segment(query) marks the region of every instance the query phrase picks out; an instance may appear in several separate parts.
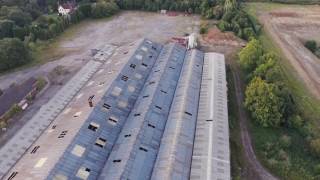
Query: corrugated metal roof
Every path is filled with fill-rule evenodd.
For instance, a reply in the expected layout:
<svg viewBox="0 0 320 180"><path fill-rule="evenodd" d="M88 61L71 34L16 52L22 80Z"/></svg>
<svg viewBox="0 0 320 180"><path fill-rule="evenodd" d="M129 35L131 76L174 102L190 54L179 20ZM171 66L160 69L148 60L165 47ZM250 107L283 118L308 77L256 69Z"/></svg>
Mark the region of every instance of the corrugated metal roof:
<svg viewBox="0 0 320 180"><path fill-rule="evenodd" d="M195 180L226 180L230 179L230 165L229 142L229 129L228 122L226 77L224 55L215 53L206 53L205 55L200 95L198 117L197 121L195 139L192 160L190 179Z"/></svg>
<svg viewBox="0 0 320 180"><path fill-rule="evenodd" d="M68 141L64 141L64 146L50 145L60 151L48 169L41 175L46 176L49 170L51 170L47 179L129 179L133 180L150 179L213 179L220 180L230 179L230 166L228 121L225 64L223 55L215 53L208 53L204 55L201 51L196 50L186 51L186 48L177 44L160 45L149 40L143 40L128 62L117 76L113 76L108 85L108 89L104 95L100 94L97 99L101 99L94 108L89 110ZM69 101L81 87L78 82L73 80L56 97L64 97L67 93ZM79 75L81 82L86 82L92 73L98 68L99 63L95 61L94 71L90 65L88 71ZM42 156L35 165L38 168L43 166L51 158ZM47 105L46 108L62 110L67 103L65 100L61 106L54 106L57 102L53 99L54 104ZM97 58L101 61L108 59L110 46L106 46L105 53ZM82 111L77 111L73 116L81 116ZM40 177L36 172L33 177ZM45 120L49 124L52 119ZM72 89L72 96L68 94ZM1 159L0 164L6 160ZM70 124L64 124L64 128ZM27 167L29 161L25 161Z"/></svg>
<svg viewBox="0 0 320 180"><path fill-rule="evenodd" d="M163 46L148 40L144 40L114 81L99 103L95 107L89 117L81 128L73 141L50 173L47 179L53 179L56 177L66 177L70 179L97 179L98 176L106 161L127 117L131 111L144 84ZM74 148L79 146L86 149L85 150L80 158ZM146 47L149 51L144 51ZM142 58L135 58L138 56Z"/></svg>
<svg viewBox="0 0 320 180"><path fill-rule="evenodd" d="M13 166L21 157L32 144L43 132L49 125L59 114L63 109L80 89L96 71L101 64L101 63L94 61L89 61L75 76L52 97L49 102L42 106L38 112L0 149L0 178L2 178Z"/></svg>
<svg viewBox="0 0 320 180"><path fill-rule="evenodd" d="M192 50L187 52L184 64L172 105L164 133L161 142L159 153L152 174L152 179L189 179L193 146L194 137L198 108L199 96L203 62L203 52L196 50Z"/></svg>
<svg viewBox="0 0 320 180"><path fill-rule="evenodd" d="M99 179L150 179L151 174L158 150L163 131L165 126L174 94L180 75L180 73L184 59L186 49L178 44L169 44L164 47L141 93L133 110L130 114L126 124L122 130L118 140L114 147L102 173Z"/></svg>

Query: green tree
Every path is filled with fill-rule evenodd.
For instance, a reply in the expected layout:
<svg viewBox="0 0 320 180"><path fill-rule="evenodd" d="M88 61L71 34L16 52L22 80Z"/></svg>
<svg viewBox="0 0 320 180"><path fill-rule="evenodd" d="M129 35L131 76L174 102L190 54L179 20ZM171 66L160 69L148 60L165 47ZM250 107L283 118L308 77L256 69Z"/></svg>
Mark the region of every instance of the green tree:
<svg viewBox="0 0 320 180"><path fill-rule="evenodd" d="M32 59L30 55L29 50L23 43L23 42L16 38L5 38L1 40L0 41L0 72L19 66L28 62Z"/></svg>
<svg viewBox="0 0 320 180"><path fill-rule="evenodd" d="M85 17L91 17L91 13L92 9L91 8L91 4L89 3L84 3L86 4L81 4L79 7L79 9Z"/></svg>
<svg viewBox="0 0 320 180"><path fill-rule="evenodd" d="M0 38L9 37L13 37L13 34L14 22L10 20L4 20L0 21Z"/></svg>
<svg viewBox="0 0 320 180"><path fill-rule="evenodd" d="M277 92L276 86L274 84L270 84L266 82L259 77L256 77L251 81L246 90L245 95L246 93L245 104L246 108L249 110L253 118L256 122L264 127L277 127L283 122L282 118L282 114L281 110L282 104L281 98L278 97Z"/></svg>
<svg viewBox="0 0 320 180"><path fill-rule="evenodd" d="M310 50L310 51L314 53L317 49L317 45L316 41L312 40L310 40L305 43L305 47Z"/></svg>
<svg viewBox="0 0 320 180"><path fill-rule="evenodd" d="M262 56L257 64L259 64L259 66L254 70L253 75L254 76L258 76L262 78L264 80L269 83L274 82L272 83L282 82L282 75L280 67L277 63L278 59L270 53L269 53Z"/></svg>
<svg viewBox="0 0 320 180"><path fill-rule="evenodd" d="M224 4L224 8L225 12L229 12L235 10L237 6L237 1L235 0L225 0Z"/></svg>
<svg viewBox="0 0 320 180"><path fill-rule="evenodd" d="M247 47L243 48L239 54L240 65L247 73L251 73L256 67L260 57L262 56L263 52L262 46L258 40L254 39L253 39L245 46Z"/></svg>
<svg viewBox="0 0 320 180"><path fill-rule="evenodd" d="M19 9L13 9L12 11L11 9L8 15L8 19L9 19L15 22L15 24L21 27L23 27L30 24L32 22L32 18L30 14L28 13L26 13Z"/></svg>
<svg viewBox="0 0 320 180"><path fill-rule="evenodd" d="M316 156L320 157L320 138L317 138L310 141L310 146L312 153Z"/></svg>

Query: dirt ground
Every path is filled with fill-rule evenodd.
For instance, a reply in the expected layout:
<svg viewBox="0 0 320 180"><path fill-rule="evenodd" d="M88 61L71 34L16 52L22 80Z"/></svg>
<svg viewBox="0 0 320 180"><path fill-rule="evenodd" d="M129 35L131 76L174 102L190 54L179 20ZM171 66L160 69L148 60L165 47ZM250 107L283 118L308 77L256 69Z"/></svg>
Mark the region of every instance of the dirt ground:
<svg viewBox="0 0 320 180"><path fill-rule="evenodd" d="M315 96L320 100L320 60L307 49L304 47L303 43L307 40L315 40L320 42L320 6L288 6L286 7L281 7L268 11L258 11L258 17L263 24L264 28L271 36L281 49L296 71L299 75L300 78Z"/></svg>

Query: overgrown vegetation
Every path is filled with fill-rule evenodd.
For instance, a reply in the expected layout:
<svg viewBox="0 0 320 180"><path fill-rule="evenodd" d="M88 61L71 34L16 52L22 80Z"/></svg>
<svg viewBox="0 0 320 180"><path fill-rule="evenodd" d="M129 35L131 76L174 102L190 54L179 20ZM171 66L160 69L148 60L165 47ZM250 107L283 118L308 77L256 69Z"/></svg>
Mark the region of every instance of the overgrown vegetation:
<svg viewBox="0 0 320 180"><path fill-rule="evenodd" d="M320 4L320 1L318 0L244 0L247 2L267 2L265 3L269 2L276 3L291 4L299 4L303 5L308 4Z"/></svg>
<svg viewBox="0 0 320 180"><path fill-rule="evenodd" d="M252 121L251 125L251 131L256 152L262 163L278 176L287 179L316 179L320 177L320 140L316 129L320 129L314 123L317 113L309 109L309 106L301 108L301 99L303 99L297 89L292 86L292 79L288 74L289 69L284 68L282 57L274 47L270 48L265 45L271 42L260 29L251 36L241 38L250 40L246 47L239 53L239 63L245 75L245 82L247 83L245 105L251 116ZM242 10L241 13L245 13L252 24L252 27L259 27L256 20L250 15ZM238 24L236 18L232 24ZM305 112L312 112L312 114L308 114ZM236 32L232 29L229 30Z"/></svg>
<svg viewBox="0 0 320 180"><path fill-rule="evenodd" d="M309 40L305 42L304 46L308 49L315 55L319 58L320 58L320 46L318 46L317 42L313 40Z"/></svg>
<svg viewBox="0 0 320 180"><path fill-rule="evenodd" d="M14 116L21 112L22 110L22 109L19 105L15 104L14 104L5 114L0 117L0 128L5 128L8 122L8 120L9 120Z"/></svg>
<svg viewBox="0 0 320 180"><path fill-rule="evenodd" d="M230 136L230 140L231 162L231 171L232 179L238 180L242 179L244 174L243 174L247 167L247 165L244 156L243 147L241 142L240 133L240 126L237 102L236 101L235 86L231 68L230 66L227 66L226 70L227 75L228 97L228 116L229 122Z"/></svg>

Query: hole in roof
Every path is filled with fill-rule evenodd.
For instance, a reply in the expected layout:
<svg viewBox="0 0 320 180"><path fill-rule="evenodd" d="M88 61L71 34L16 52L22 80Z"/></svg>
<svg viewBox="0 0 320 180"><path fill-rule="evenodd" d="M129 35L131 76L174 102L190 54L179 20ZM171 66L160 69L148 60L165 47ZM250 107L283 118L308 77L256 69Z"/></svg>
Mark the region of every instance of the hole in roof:
<svg viewBox="0 0 320 180"><path fill-rule="evenodd" d="M96 132L100 126L99 124L92 122L91 122L88 127L88 129L92 130L92 131Z"/></svg>
<svg viewBox="0 0 320 180"><path fill-rule="evenodd" d="M100 147L103 148L106 144L106 139L100 137L96 140L95 145Z"/></svg>
<svg viewBox="0 0 320 180"><path fill-rule="evenodd" d="M113 160L114 164L115 163L121 162L121 159L116 159L118 160Z"/></svg>
<svg viewBox="0 0 320 180"><path fill-rule="evenodd" d="M112 116L110 116L108 120L108 121L114 125L117 124L118 120L116 117Z"/></svg>
<svg viewBox="0 0 320 180"><path fill-rule="evenodd" d="M121 77L121 80L126 81L130 78L129 77L124 75Z"/></svg>
<svg viewBox="0 0 320 180"><path fill-rule="evenodd" d="M145 152L147 152L149 151L145 148L141 147L139 147L139 149Z"/></svg>
<svg viewBox="0 0 320 180"><path fill-rule="evenodd" d="M111 105L104 103L103 106L105 109L110 109L111 107Z"/></svg>
<svg viewBox="0 0 320 180"><path fill-rule="evenodd" d="M138 54L134 57L137 58L135 59L142 60L142 55Z"/></svg>
<svg viewBox="0 0 320 180"><path fill-rule="evenodd" d="M89 175L90 175L90 171L91 171L89 168L81 166L83 167L79 168L79 169L76 175L78 178L84 179L88 179Z"/></svg>
<svg viewBox="0 0 320 180"><path fill-rule="evenodd" d="M128 106L128 102L123 100L120 100L118 103L118 107L122 108L126 108Z"/></svg>
<svg viewBox="0 0 320 180"><path fill-rule="evenodd" d="M137 113L133 115L136 116L134 117L142 115L139 113Z"/></svg>
<svg viewBox="0 0 320 180"><path fill-rule="evenodd" d="M128 86L128 91L131 92L131 93L135 91L135 87L131 85Z"/></svg>
<svg viewBox="0 0 320 180"><path fill-rule="evenodd" d="M130 64L130 67L134 69L135 69L136 65L134 64Z"/></svg>
<svg viewBox="0 0 320 180"><path fill-rule="evenodd" d="M155 126L151 124L148 124L149 127L155 128Z"/></svg>
<svg viewBox="0 0 320 180"><path fill-rule="evenodd" d="M111 94L114 96L119 96L121 94L122 90L120 87L114 87Z"/></svg>
<svg viewBox="0 0 320 180"><path fill-rule="evenodd" d="M139 80L140 79L142 79L142 75L138 73L137 73L133 76L135 76L135 78Z"/></svg>

